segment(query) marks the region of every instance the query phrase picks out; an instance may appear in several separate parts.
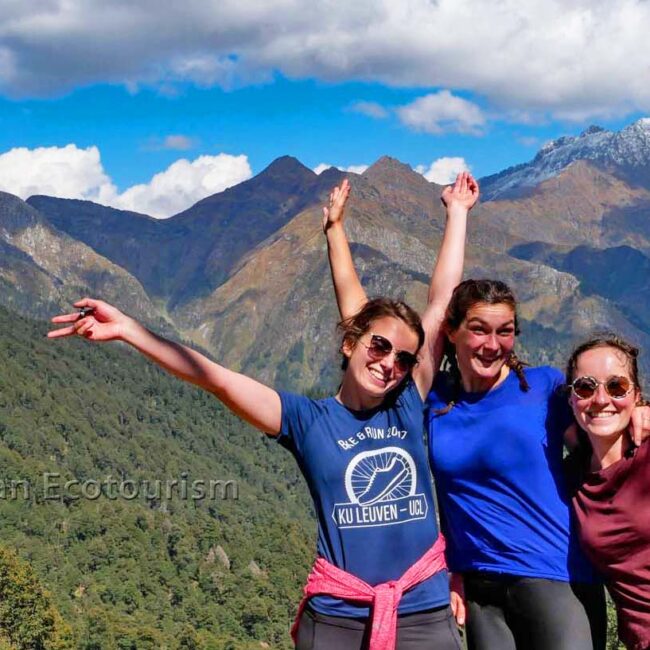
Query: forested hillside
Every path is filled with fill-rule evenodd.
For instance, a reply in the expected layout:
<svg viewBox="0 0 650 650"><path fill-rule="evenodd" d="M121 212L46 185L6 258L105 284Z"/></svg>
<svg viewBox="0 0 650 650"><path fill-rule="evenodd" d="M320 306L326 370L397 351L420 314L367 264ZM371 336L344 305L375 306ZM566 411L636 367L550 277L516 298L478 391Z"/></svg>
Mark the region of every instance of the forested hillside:
<svg viewBox="0 0 650 650"><path fill-rule="evenodd" d="M307 493L291 455L226 412L214 398L171 377L119 345L91 346L80 340L46 341L47 324L27 320L0 308L0 511L3 545L16 550L52 594L52 601L72 630L72 647L88 650L104 648L232 648L289 647L288 624L294 614L303 581L314 554L314 530ZM131 500L131 487L121 495L106 479L164 482L159 499L153 486ZM192 499L192 487L183 500L182 482L221 480L214 499ZM96 498L95 483L53 489L71 479L99 481L105 493ZM167 481L178 480L166 499ZM83 490L92 498L79 498ZM25 648L50 646L18 645Z"/></svg>

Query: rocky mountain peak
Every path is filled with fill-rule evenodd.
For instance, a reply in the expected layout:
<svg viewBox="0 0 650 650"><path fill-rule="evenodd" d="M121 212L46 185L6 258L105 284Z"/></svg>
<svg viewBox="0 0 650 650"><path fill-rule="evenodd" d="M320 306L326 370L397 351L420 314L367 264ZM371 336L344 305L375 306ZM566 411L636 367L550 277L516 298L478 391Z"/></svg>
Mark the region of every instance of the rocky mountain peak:
<svg viewBox="0 0 650 650"><path fill-rule="evenodd" d="M599 133L606 131L604 128L598 125L591 125L581 133L579 137L582 138L587 137L594 134Z"/></svg>
<svg viewBox="0 0 650 650"><path fill-rule="evenodd" d="M635 183L650 187L650 176L646 178L643 170L650 166L650 118L642 118L618 132L609 131L599 126L591 125L578 136L563 136L547 143L543 146L532 161L508 169L495 175L482 179L483 196L485 200L518 195L523 189L533 187L547 179L555 176L576 160L588 160L614 171L624 178L630 177Z"/></svg>
<svg viewBox="0 0 650 650"><path fill-rule="evenodd" d="M410 166L390 156L382 156L363 173L363 176L372 176L378 173L394 172L403 173L414 173Z"/></svg>
<svg viewBox="0 0 650 650"><path fill-rule="evenodd" d="M378 183L386 186L386 188L405 188L407 187L424 189L429 187L428 181L420 174L416 172L407 164L403 163L396 159L388 156L382 156L361 175L372 184Z"/></svg>
<svg viewBox="0 0 650 650"><path fill-rule="evenodd" d="M12 194L0 191L0 229L4 232L13 232L31 226L42 219L38 212L31 206L18 197Z"/></svg>
<svg viewBox="0 0 650 650"><path fill-rule="evenodd" d="M294 157L286 155L278 158L273 161L259 174L255 178L259 180L283 178L294 181L299 180L304 180L306 181L313 180L316 175L315 172L304 165Z"/></svg>

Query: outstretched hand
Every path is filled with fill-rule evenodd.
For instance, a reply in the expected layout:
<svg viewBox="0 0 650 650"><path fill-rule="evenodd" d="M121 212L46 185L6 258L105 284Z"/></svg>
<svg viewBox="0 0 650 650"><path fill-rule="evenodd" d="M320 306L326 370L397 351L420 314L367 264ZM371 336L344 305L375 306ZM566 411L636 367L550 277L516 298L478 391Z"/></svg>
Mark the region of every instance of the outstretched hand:
<svg viewBox="0 0 650 650"><path fill-rule="evenodd" d="M324 233L333 225L343 221L345 206L349 196L351 188L350 184L347 178L342 181L340 186L334 187L329 196L329 205L323 207L323 218L322 222Z"/></svg>
<svg viewBox="0 0 650 650"><path fill-rule="evenodd" d="M72 313L55 316L51 319L51 323L64 324L71 324L65 327L49 331L48 338L55 338L78 335L93 341L108 341L122 338L124 328L128 321L128 317L117 309L104 301L85 298L74 303L77 310L87 309L87 316L79 311Z"/></svg>
<svg viewBox="0 0 650 650"><path fill-rule="evenodd" d="M476 203L479 197L479 186L477 182L469 172L462 172L457 175L456 182L452 185L445 187L441 195L441 200L445 206L449 209L455 206L462 207L469 211Z"/></svg>

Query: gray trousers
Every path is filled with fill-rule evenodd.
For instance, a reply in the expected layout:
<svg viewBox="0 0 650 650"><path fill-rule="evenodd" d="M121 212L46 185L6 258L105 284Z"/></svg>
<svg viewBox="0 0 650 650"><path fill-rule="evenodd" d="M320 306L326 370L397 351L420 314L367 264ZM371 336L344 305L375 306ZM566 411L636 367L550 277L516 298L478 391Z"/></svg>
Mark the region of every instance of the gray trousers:
<svg viewBox="0 0 650 650"><path fill-rule="evenodd" d="M317 613L306 606L300 620L296 646L297 650L363 650L368 647L369 635L369 624L367 619L360 619L328 616ZM449 606L419 613L398 616L397 640L396 650L462 650L462 645L457 628Z"/></svg>
<svg viewBox="0 0 650 650"><path fill-rule="evenodd" d="M606 645L606 602L602 585L564 582L553 580L476 572L464 575L464 584L467 603L467 633L469 650L604 650Z"/></svg>

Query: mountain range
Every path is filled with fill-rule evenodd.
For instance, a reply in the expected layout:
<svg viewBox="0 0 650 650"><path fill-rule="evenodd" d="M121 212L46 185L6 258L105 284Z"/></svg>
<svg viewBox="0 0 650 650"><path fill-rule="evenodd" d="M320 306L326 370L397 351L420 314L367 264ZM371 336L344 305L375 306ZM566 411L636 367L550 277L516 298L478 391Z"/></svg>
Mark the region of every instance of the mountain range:
<svg viewBox="0 0 650 650"><path fill-rule="evenodd" d="M237 502L201 503L144 499L46 501L38 491L31 500L0 499L3 543L15 551L44 586L12 591L30 606L8 618L21 623L18 635L0 615L0 648L185 648L246 650L291 647L287 630L314 551L308 493L291 456L245 426L205 393L183 385L120 345L88 350L83 341L44 341L45 319L84 294L105 298L164 334L194 344L230 367L243 370L282 389L330 391L338 384L336 312L321 224L321 204L344 173L332 168L318 175L292 157L282 157L249 181L203 200L167 221L82 201L36 195L26 200L0 192L0 425L0 475L3 481L27 478L36 487L45 471L67 478L99 480L109 475L129 480L220 477L236 480L241 492ZM518 298L522 329L519 354L530 362L562 365L571 342L594 329L612 328L650 350L650 310L647 299L650 277L650 122L646 118L615 134L596 128L546 144L532 161L481 180L483 199L470 215L465 277L496 277L511 284ZM444 223L441 189L403 163L384 156L361 175L349 174L353 188L346 224L360 278L370 294L401 297L422 310ZM36 621L51 640L36 647L31 639ZM7 574L6 554L0 546L0 570ZM16 559L12 575L27 576ZM59 612L66 625L52 625ZM28 598L40 598L38 610Z"/></svg>
<svg viewBox="0 0 650 650"><path fill-rule="evenodd" d="M337 319L320 222L321 208L329 190L344 174L332 167L319 175L287 155L276 160L254 178L204 200L166 220L77 200L32 195L27 201L0 193L1 303L22 314L41 317L58 310L83 293L102 297L168 334L200 346L226 364L287 389L330 388L337 382L335 324ZM650 312L644 299L650 250L650 119L644 118L616 133L592 126L578 136L567 136L544 145L533 160L481 180L482 200L471 216L465 276L497 277L514 286L525 330L520 345L530 361L560 364L571 340L595 329L614 329L647 348L650 343ZM346 225L359 271L370 294L396 295L423 309L429 275L441 237L444 215L439 199L441 189L399 161L385 156L360 175L349 173L353 188Z"/></svg>

